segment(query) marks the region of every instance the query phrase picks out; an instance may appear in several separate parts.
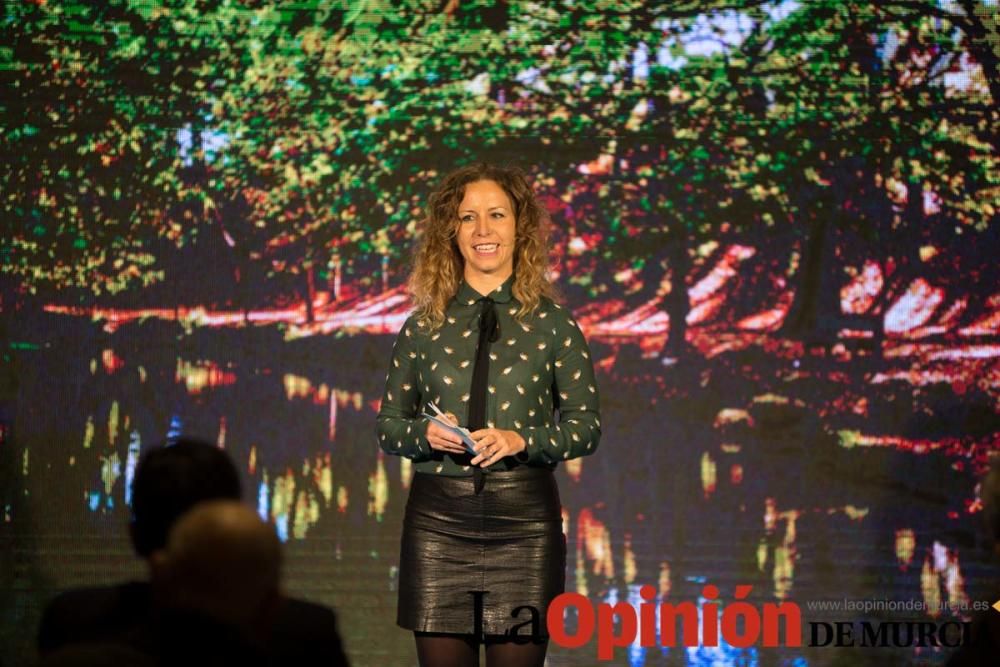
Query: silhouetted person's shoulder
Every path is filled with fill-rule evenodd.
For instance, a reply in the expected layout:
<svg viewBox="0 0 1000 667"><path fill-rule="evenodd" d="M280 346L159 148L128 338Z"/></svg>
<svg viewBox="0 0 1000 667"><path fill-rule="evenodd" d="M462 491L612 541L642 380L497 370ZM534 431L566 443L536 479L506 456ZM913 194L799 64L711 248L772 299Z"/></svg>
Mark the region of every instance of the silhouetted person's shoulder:
<svg viewBox="0 0 1000 667"><path fill-rule="evenodd" d="M130 641L135 632L147 624L151 608L150 587L147 582L129 582L122 585L69 590L56 596L45 608L39 629L38 648L43 655L64 647L93 642ZM326 606L293 598L284 598L276 616L267 649L272 664L312 664L337 667L350 665L339 634L336 613Z"/></svg>
<svg viewBox="0 0 1000 667"><path fill-rule="evenodd" d="M39 629L38 640L39 653L44 654L66 646L85 642L121 640L129 631L146 620L150 607L150 585L145 582L130 582L112 586L75 589L58 594L44 609Z"/></svg>
<svg viewBox="0 0 1000 667"><path fill-rule="evenodd" d="M93 642L66 646L51 652L46 655L37 663L37 667L162 667L154 658L133 647L113 642Z"/></svg>
<svg viewBox="0 0 1000 667"><path fill-rule="evenodd" d="M271 636L270 648L273 659L272 664L278 664L273 660L280 661L287 660L289 664L343 666L349 665L337 627L337 618L335 612L326 606L294 598L284 598L276 617Z"/></svg>
<svg viewBox="0 0 1000 667"><path fill-rule="evenodd" d="M147 621L129 636L129 646L154 659L159 667L269 667L287 664L270 658L267 648L260 637L250 636L241 628L196 611L161 609L154 608Z"/></svg>

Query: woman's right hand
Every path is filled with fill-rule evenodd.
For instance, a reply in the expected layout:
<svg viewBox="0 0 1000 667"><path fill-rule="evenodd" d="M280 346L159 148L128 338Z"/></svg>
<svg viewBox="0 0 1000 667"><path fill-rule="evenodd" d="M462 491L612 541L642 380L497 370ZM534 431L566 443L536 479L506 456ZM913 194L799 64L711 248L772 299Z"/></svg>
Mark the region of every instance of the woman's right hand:
<svg viewBox="0 0 1000 667"><path fill-rule="evenodd" d="M464 454L466 451L461 439L458 435L451 432L440 426L431 420L428 420L428 425L426 433L426 438L432 449L455 454ZM458 421L454 414L449 412L445 414L445 419L458 427Z"/></svg>

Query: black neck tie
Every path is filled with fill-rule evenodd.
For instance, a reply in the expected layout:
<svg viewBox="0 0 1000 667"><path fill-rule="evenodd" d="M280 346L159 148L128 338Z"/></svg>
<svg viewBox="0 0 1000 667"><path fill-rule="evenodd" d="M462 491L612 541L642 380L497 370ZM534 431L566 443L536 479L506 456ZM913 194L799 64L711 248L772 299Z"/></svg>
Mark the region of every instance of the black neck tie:
<svg viewBox="0 0 1000 667"><path fill-rule="evenodd" d="M491 343L499 340L499 329L495 309L495 302L488 296L479 300L482 304L479 323L479 334L470 390L468 427L471 432L486 427L486 415L490 349ZM475 466L473 472L475 493L479 494L486 483L482 466Z"/></svg>

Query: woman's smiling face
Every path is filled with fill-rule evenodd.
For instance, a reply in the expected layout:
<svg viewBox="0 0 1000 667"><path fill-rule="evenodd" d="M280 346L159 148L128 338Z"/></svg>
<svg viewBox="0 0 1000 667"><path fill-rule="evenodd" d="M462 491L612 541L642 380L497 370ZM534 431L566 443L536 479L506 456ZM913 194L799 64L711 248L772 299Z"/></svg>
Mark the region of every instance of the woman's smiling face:
<svg viewBox="0 0 1000 667"><path fill-rule="evenodd" d="M460 252L464 260L464 276L470 283L484 281L499 284L512 274L516 235L515 218L512 202L501 186L492 180L480 180L465 185L464 196L458 208L458 228L456 240Z"/></svg>

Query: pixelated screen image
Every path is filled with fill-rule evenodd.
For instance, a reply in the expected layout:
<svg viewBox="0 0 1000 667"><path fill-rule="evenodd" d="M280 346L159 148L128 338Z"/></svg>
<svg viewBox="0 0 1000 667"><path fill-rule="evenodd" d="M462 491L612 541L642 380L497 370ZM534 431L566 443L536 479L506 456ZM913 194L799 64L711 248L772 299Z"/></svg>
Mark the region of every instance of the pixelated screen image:
<svg viewBox="0 0 1000 667"><path fill-rule="evenodd" d="M128 542L130 483L144 448L181 433L214 441L238 462L248 499L285 542L287 590L335 608L354 665L416 665L412 634L395 626L399 539L412 465L378 448L374 428L393 341L410 309L405 283L427 196L445 172L480 160L525 169L552 218L551 276L590 343L600 388L603 434L597 453L558 466L568 551L567 589L598 603L642 605L641 586L653 586L657 602L691 602L707 614L706 586L717 586L720 608L744 585L754 606L793 601L802 610L802 645L630 642L599 662L596 636L579 648L550 645L548 665L713 665L944 664L952 648L932 645L839 646L810 643L809 622L910 620L931 623L970 621L976 604L998 600L997 560L983 522L976 482L1000 443L1000 296L998 262L1000 43L996 0L775 1L517 0L104 0L8 0L0 13L0 195L3 213L0 252L0 507L2 648L5 665L30 661L42 606L57 590L144 576ZM843 606L850 601L883 601L861 612Z"/></svg>

